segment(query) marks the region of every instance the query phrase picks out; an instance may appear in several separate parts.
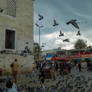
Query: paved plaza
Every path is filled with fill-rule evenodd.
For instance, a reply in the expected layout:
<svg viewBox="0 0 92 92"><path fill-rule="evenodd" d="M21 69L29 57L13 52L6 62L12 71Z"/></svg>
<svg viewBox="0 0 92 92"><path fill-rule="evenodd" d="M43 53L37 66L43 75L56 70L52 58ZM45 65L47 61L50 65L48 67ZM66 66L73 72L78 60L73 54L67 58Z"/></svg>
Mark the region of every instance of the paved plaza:
<svg viewBox="0 0 92 92"><path fill-rule="evenodd" d="M81 71L80 73L76 67L74 68L72 68L72 70L70 74L62 76L57 73L56 72L56 76L55 80L50 79L46 79L45 82L45 92L92 92L92 71L87 71L87 69L82 69L82 73ZM17 86L18 88L18 92L42 92L41 86L39 78L39 72L37 69L34 74L30 73L20 74L18 76L18 81ZM0 86L1 89L4 89L4 86L6 84L2 84L3 86L3 87ZM2 92L1 90L0 92Z"/></svg>

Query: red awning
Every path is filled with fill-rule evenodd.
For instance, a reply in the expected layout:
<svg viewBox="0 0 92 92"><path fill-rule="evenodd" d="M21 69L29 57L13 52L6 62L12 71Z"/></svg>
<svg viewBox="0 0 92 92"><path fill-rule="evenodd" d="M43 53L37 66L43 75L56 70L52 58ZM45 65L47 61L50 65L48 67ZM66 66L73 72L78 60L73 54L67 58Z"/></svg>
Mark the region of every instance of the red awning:
<svg viewBox="0 0 92 92"><path fill-rule="evenodd" d="M64 60L65 61L70 61L72 59L68 57L56 57L56 60L60 61Z"/></svg>
<svg viewBox="0 0 92 92"><path fill-rule="evenodd" d="M55 61L56 59L53 55L51 59L53 61Z"/></svg>
<svg viewBox="0 0 92 92"><path fill-rule="evenodd" d="M92 54L84 54L80 55L72 55L69 57L54 57L54 56L50 59L53 61L57 60L58 61L69 61L73 59L73 58L77 58L86 57L92 57Z"/></svg>

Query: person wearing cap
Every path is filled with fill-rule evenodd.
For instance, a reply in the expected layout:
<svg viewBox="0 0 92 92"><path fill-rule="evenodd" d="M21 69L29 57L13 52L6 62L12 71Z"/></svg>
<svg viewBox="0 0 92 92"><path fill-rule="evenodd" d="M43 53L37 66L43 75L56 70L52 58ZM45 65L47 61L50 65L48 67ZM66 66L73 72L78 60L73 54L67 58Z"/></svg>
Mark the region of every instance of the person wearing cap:
<svg viewBox="0 0 92 92"><path fill-rule="evenodd" d="M14 83L17 83L17 77L19 68L18 70L19 66L19 64L17 59L15 59L15 61L11 63L11 67L12 75L12 79Z"/></svg>
<svg viewBox="0 0 92 92"><path fill-rule="evenodd" d="M14 84L11 77L9 77L8 81L6 83L6 92L18 92L17 89L17 85L16 87L15 82Z"/></svg>

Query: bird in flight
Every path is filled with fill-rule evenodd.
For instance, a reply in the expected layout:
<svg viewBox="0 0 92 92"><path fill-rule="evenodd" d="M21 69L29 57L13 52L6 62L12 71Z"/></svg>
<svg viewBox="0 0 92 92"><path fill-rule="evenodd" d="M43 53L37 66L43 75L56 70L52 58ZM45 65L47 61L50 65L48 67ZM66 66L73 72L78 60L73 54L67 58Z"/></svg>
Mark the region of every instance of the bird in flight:
<svg viewBox="0 0 92 92"><path fill-rule="evenodd" d="M70 42L69 39L64 39L63 42Z"/></svg>
<svg viewBox="0 0 92 92"><path fill-rule="evenodd" d="M72 24L75 28L79 29L79 27L76 21L78 20L75 19L73 19L71 20L66 23L67 25Z"/></svg>
<svg viewBox="0 0 92 92"><path fill-rule="evenodd" d="M44 47L44 45L40 46L43 47Z"/></svg>
<svg viewBox="0 0 92 92"><path fill-rule="evenodd" d="M64 36L64 33L60 30L59 38L60 36Z"/></svg>
<svg viewBox="0 0 92 92"><path fill-rule="evenodd" d="M39 14L38 17L39 15L39 21L43 19L44 17L43 16Z"/></svg>
<svg viewBox="0 0 92 92"><path fill-rule="evenodd" d="M59 25L54 18L54 22L53 26L58 26Z"/></svg>
<svg viewBox="0 0 92 92"><path fill-rule="evenodd" d="M80 31L78 31L76 35L79 36L81 35Z"/></svg>
<svg viewBox="0 0 92 92"><path fill-rule="evenodd" d="M36 23L35 25L40 28L45 27L42 25L40 25Z"/></svg>
<svg viewBox="0 0 92 92"><path fill-rule="evenodd" d="M45 47L46 43L42 43L42 46L40 47Z"/></svg>

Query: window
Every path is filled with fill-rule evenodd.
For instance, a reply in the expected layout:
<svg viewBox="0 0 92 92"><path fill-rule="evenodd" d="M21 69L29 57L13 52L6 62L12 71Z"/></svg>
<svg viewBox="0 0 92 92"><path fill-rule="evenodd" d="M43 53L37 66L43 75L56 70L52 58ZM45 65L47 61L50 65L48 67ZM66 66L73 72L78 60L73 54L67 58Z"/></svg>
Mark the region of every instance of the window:
<svg viewBox="0 0 92 92"><path fill-rule="evenodd" d="M7 15L9 15L15 17L16 17L16 0L7 0Z"/></svg>
<svg viewBox="0 0 92 92"><path fill-rule="evenodd" d="M6 30L5 39L5 48L8 49L15 49L15 31L11 30Z"/></svg>

